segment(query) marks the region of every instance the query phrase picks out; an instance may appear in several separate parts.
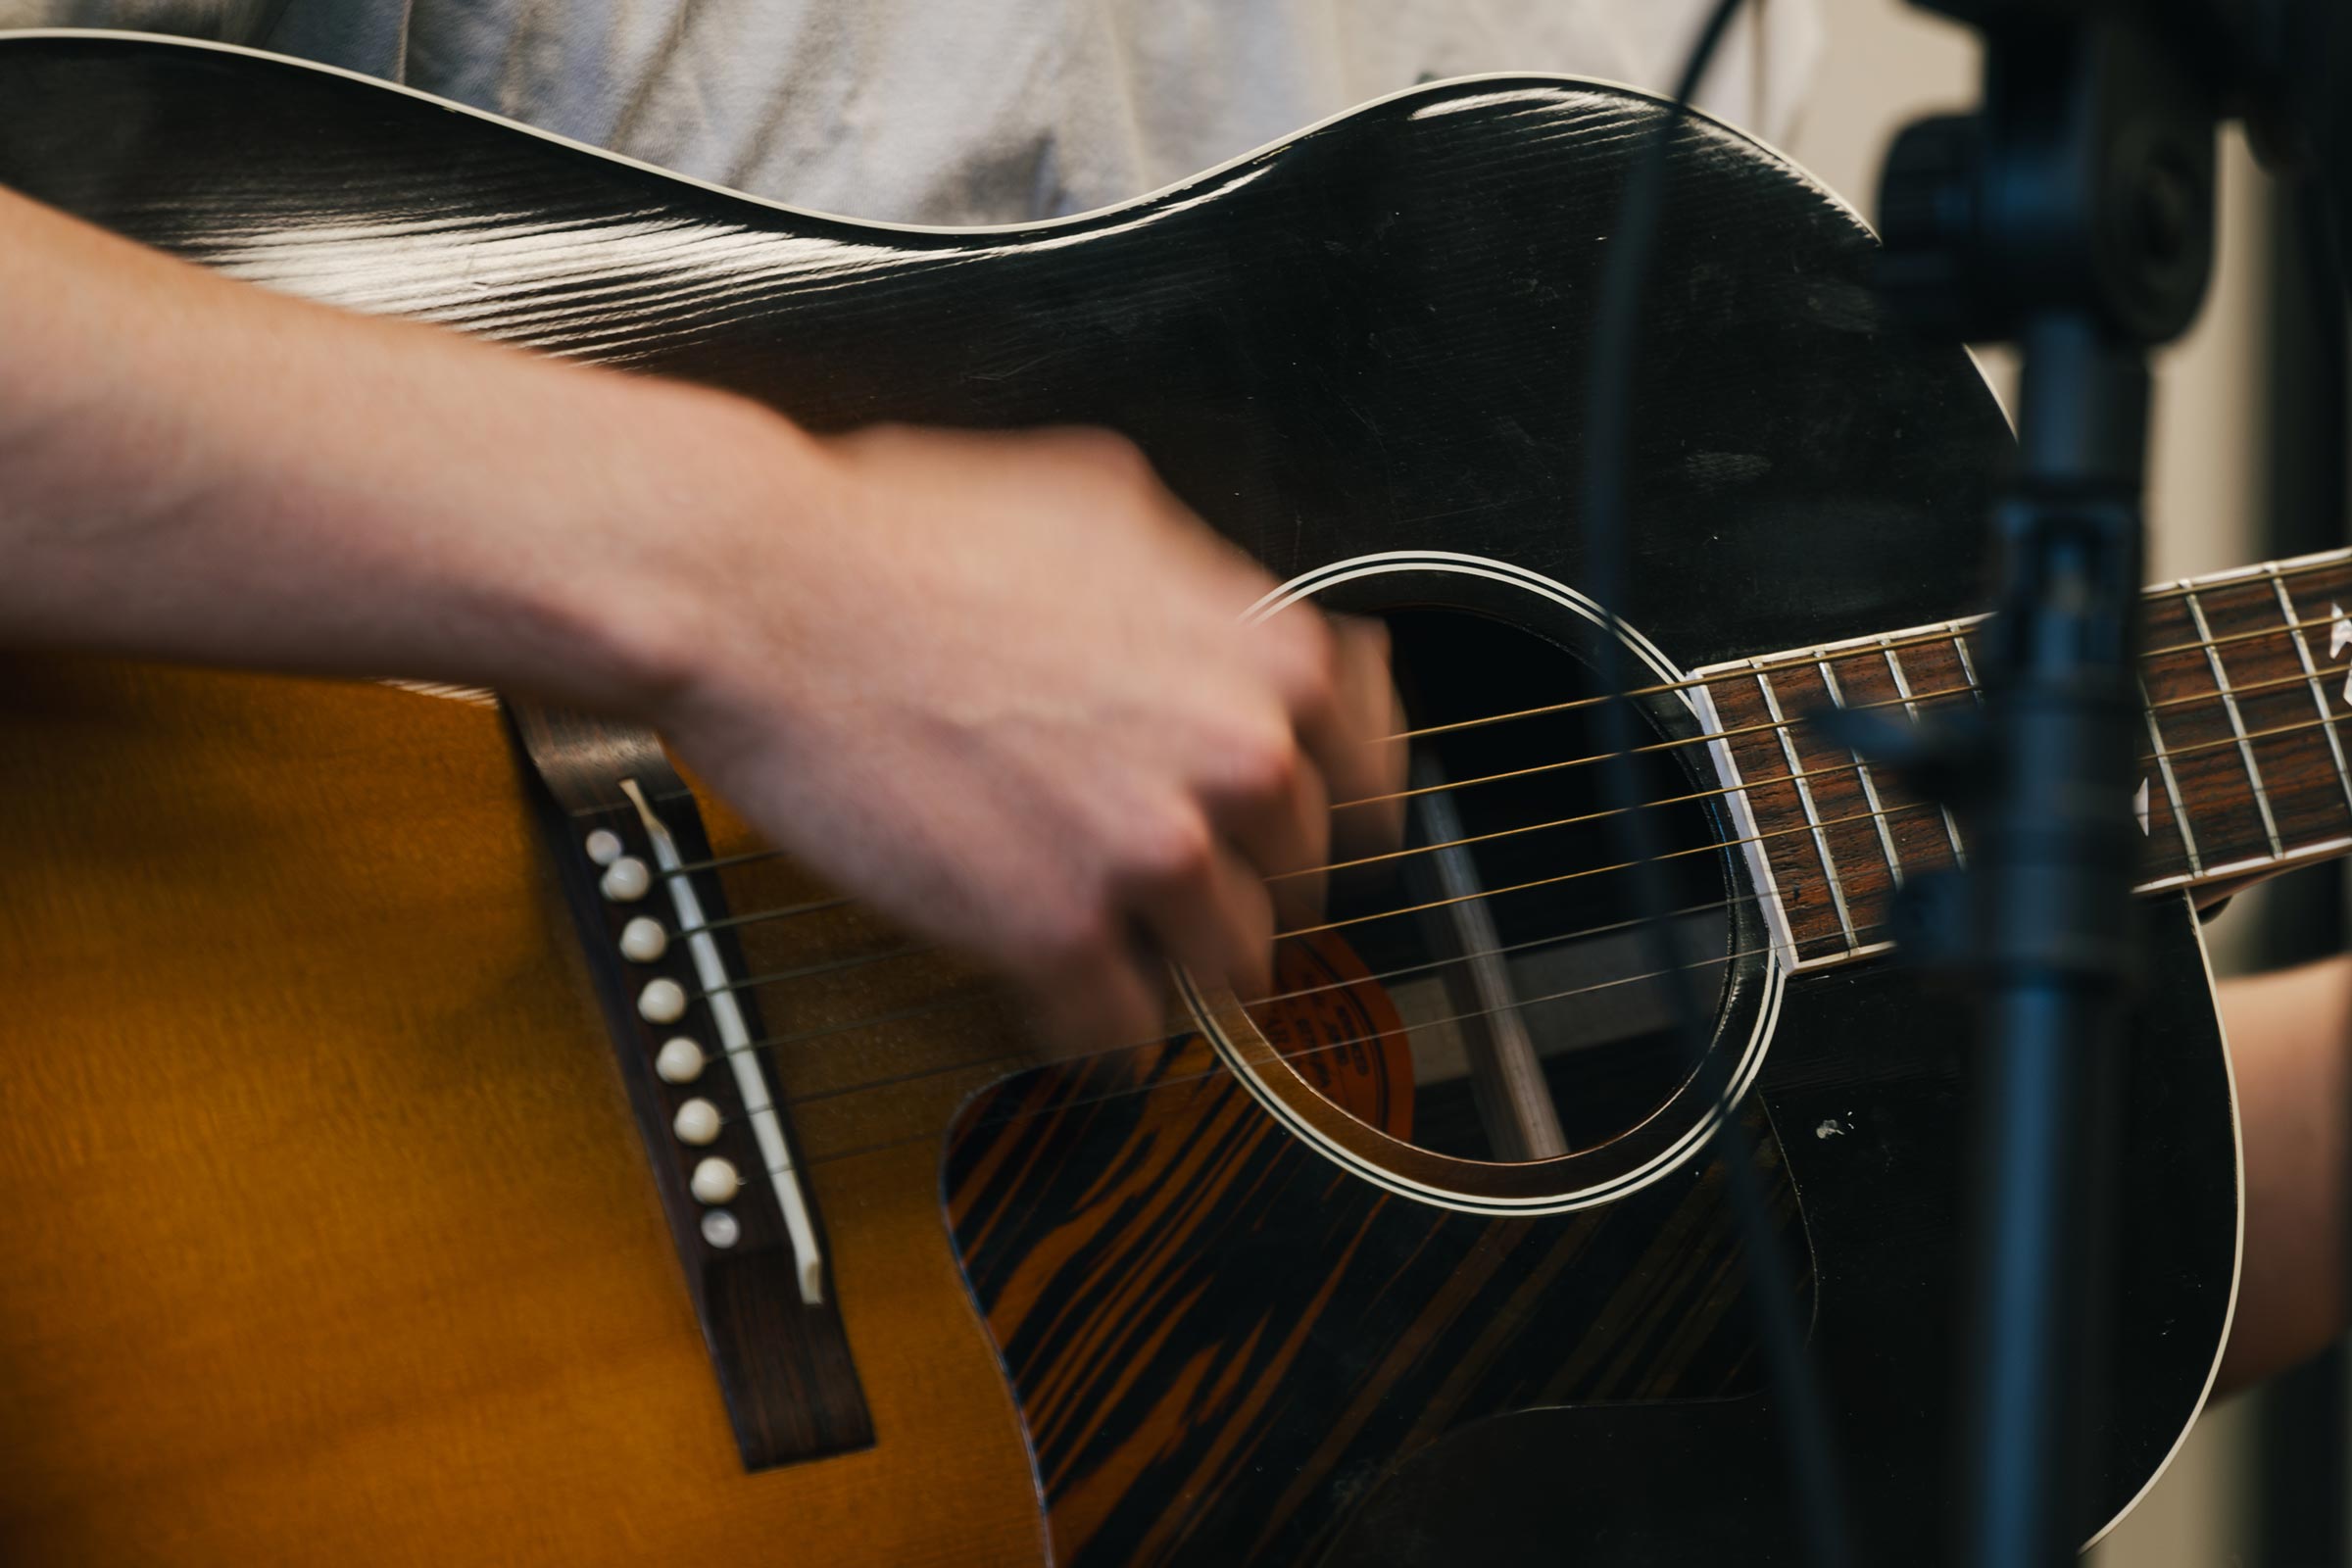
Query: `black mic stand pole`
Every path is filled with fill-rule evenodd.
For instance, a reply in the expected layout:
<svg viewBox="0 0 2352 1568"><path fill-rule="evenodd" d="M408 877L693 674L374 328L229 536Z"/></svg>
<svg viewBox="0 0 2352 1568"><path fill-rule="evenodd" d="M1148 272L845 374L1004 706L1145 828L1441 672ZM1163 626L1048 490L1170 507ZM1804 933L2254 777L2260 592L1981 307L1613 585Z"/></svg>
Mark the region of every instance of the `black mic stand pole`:
<svg viewBox="0 0 2352 1568"><path fill-rule="evenodd" d="M1970 834L1965 961L1983 997L1976 1230L1954 1559L1982 1568L2055 1568L2073 1560L2087 1534L2084 1486L2100 1477L2103 1326L2117 1308L2104 1259L2110 1141L2134 950L2132 896L2141 835L2131 812L2144 732L2136 661L2150 349L2181 332L2196 312L2211 267L2216 90L2147 8L2089 0L1916 0L1985 33L1984 103L1980 113L1914 123L1893 144L1882 186L1883 286L1925 328L1970 341L2015 339L2023 353L2017 470L1993 520L2001 578L1977 671L1987 698L1983 732L1961 762Z"/></svg>

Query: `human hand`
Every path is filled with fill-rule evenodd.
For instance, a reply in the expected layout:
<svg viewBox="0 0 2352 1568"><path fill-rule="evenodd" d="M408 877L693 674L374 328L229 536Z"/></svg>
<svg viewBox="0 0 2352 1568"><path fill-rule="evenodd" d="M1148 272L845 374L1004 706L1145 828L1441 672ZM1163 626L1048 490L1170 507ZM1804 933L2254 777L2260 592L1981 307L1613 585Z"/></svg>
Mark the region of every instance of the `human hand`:
<svg viewBox="0 0 2352 1568"><path fill-rule="evenodd" d="M795 478L797 520L788 535L768 517L701 540L710 585L728 611L702 623L709 647L657 719L684 758L756 823L828 876L907 925L1002 969L1030 995L1047 1037L1064 1050L1150 1038L1164 1025L1160 958L1252 998L1268 989L1277 914L1298 924L1320 902L1317 876L1331 855L1331 805L1401 788L1405 753L1382 629L1294 608L1252 624L1244 618L1273 581L1182 507L1126 440L1092 429L992 434L883 427L813 442ZM1399 817L1392 807L1342 813L1358 838L1393 837Z"/></svg>

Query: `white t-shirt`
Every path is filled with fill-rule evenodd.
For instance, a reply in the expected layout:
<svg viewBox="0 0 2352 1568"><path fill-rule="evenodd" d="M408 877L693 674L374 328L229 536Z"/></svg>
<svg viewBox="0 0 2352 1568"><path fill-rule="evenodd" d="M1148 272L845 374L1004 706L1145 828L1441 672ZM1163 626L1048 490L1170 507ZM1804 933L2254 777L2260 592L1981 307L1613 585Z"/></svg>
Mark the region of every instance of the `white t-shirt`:
<svg viewBox="0 0 2352 1568"><path fill-rule="evenodd" d="M165 31L269 48L368 73L711 181L825 212L898 221L954 224L1013 221L1098 208L1160 187L1366 100L1426 80L1484 72L1561 72L1669 90L1707 0L0 0L0 27L74 25ZM1773 139L1788 131L1819 48L1816 0L1749 0L1699 98L1711 112Z"/></svg>

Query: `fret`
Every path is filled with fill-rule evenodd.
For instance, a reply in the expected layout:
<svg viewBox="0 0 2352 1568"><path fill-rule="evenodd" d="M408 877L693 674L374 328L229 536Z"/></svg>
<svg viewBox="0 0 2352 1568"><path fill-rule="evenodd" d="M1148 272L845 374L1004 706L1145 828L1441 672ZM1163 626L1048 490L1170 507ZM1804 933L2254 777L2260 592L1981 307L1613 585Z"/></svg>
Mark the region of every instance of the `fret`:
<svg viewBox="0 0 2352 1568"><path fill-rule="evenodd" d="M2339 725L2352 709L2352 551L2339 551L2165 585L2147 592L2138 681L2149 767L2129 803L2144 836L2139 887L2232 886L2302 860L2352 851L2352 745ZM1936 722L1937 701L1987 703L1970 639L1984 623L1974 617L1931 624L1714 665L1708 708L1753 733L1725 738L1727 776L1775 841L1769 850L1800 968L1844 961L1888 946L1879 939L1894 890L1936 866L1966 864L1967 847L1954 812L1910 794L1901 774L1883 774L1804 722L1814 710L1900 709L1913 724Z"/></svg>
<svg viewBox="0 0 2352 1568"><path fill-rule="evenodd" d="M2249 769L2250 745L2230 692L2230 673L2211 645L2211 624L2195 595L2176 585L2147 599L2141 674L2149 704L2148 718L2161 764L2169 764L2177 810L2192 808L2200 874L2210 878L2228 873L2266 872L2278 863L2276 821L2255 786L2260 776Z"/></svg>
<svg viewBox="0 0 2352 1568"><path fill-rule="evenodd" d="M1804 771L1789 726L1773 690L1769 673L1762 665L1753 665L1756 686L1775 726L1805 819L1810 825L1839 925L1849 950L1860 946L1830 845L1807 779L1800 776Z"/></svg>
<svg viewBox="0 0 2352 1568"><path fill-rule="evenodd" d="M2223 670L2218 684L2226 689L2258 767L2265 801L2279 841L2278 861L2303 856L2344 836L2349 826L2344 773L2339 760L2340 738L2325 711L2315 716L2312 677L2318 663L2305 661L2318 651L2305 640L2290 593L2282 612L2278 581L2264 568L2219 583L2199 583L2195 596ZM2302 586L2322 591L2321 605L2330 584L2305 582Z"/></svg>
<svg viewBox="0 0 2352 1568"><path fill-rule="evenodd" d="M2321 731L2326 738L2347 808L2352 809L2352 768L2347 767L2346 758L2328 700L2328 695L2291 596L2277 564L2265 567L2280 612L2281 623L2293 644L2310 692L2319 713Z"/></svg>
<svg viewBox="0 0 2352 1568"><path fill-rule="evenodd" d="M2183 805L2173 765L2156 721L2153 704L2143 678L2139 683L2144 718L2174 823L2179 834L2192 878L2203 876L2203 865L2194 834Z"/></svg>
<svg viewBox="0 0 2352 1568"><path fill-rule="evenodd" d="M1984 699L1983 685L1974 666L1965 636L1960 625L1954 623L1950 640L1966 682L1980 708L1984 707Z"/></svg>
<svg viewBox="0 0 2352 1568"><path fill-rule="evenodd" d="M1866 761L1859 753L1849 752L1850 758L1886 858L1893 886L1898 889L1904 884L1904 870L1886 811ZM1832 705L1840 710L1846 707L1845 699L1828 659L1816 658L1815 665Z"/></svg>
<svg viewBox="0 0 2352 1568"><path fill-rule="evenodd" d="M1802 959L1798 939L1784 902L1775 871L1770 840L1761 829L1727 724L1717 709L1714 690L1703 680L1694 683L1689 695L1704 731L1710 736L1707 751L1715 765L1736 839L1748 865L1772 940L1776 962L1793 969Z"/></svg>
<svg viewBox="0 0 2352 1568"><path fill-rule="evenodd" d="M2283 850L2274 809L2237 699L2232 691L2220 648L2215 646L2214 635L2196 590L2184 582L2180 585L2185 608L2214 678L2215 686L2234 735L2273 859L2282 857Z"/></svg>
<svg viewBox="0 0 2352 1568"><path fill-rule="evenodd" d="M1881 637L1880 642L1889 676L1910 720L1916 726L1921 720L1920 708L1903 670L1892 637ZM1941 807L1939 811L1956 865L1966 867L1966 853L1956 819L1948 807ZM1973 676L1969 683L1971 691L1975 690ZM1955 639L1955 646L1962 646L1960 639Z"/></svg>
<svg viewBox="0 0 2352 1568"><path fill-rule="evenodd" d="M1710 746L1742 847L1760 889L1768 889L1777 942L1791 967L1843 960L1853 954L1837 906L1827 893L1834 875L1824 859L1799 791L1803 781L1791 777L1782 729L1761 698L1754 662L1740 661L1698 672L1703 683L1694 688L1693 701L1712 736Z"/></svg>

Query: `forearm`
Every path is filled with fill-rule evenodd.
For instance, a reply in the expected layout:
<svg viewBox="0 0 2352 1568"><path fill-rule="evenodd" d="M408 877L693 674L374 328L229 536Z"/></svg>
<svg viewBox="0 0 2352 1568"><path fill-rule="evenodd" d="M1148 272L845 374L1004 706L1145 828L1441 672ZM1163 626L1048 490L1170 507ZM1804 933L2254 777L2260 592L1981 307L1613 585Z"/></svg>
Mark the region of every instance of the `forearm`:
<svg viewBox="0 0 2352 1568"><path fill-rule="evenodd" d="M2352 956L2295 969L2227 982L2220 990L2238 1098L2245 1184L2244 1256L2238 1300L2222 1375L2224 1389L2240 1387L2309 1357L2341 1333L2345 1326L2347 1114L2352 1112Z"/></svg>
<svg viewBox="0 0 2352 1568"><path fill-rule="evenodd" d="M0 643L78 647L216 663L477 682L540 693L648 722L765 835L914 933L981 956L1027 987L1044 1029L1067 1045L1140 1039L1160 1022L1159 959L1172 956L1211 984L1264 984L1275 913L1269 889L1330 860L1328 800L1394 802L1402 786L1401 723L1377 634L1332 627L1311 610L1251 616L1275 583L1169 495L1133 445L1100 430L983 434L898 428L819 440L741 398L540 359L417 324L354 317L270 295L141 249L0 192Z"/></svg>
<svg viewBox="0 0 2352 1568"><path fill-rule="evenodd" d="M565 365L412 323L359 318L267 293L139 248L0 190L0 295L21 303L0 317L0 640L322 672L399 674L508 684L616 709L641 709L680 673L678 642L699 621L694 528L714 508L765 507L789 527L797 476L813 449L778 417L711 392Z"/></svg>

